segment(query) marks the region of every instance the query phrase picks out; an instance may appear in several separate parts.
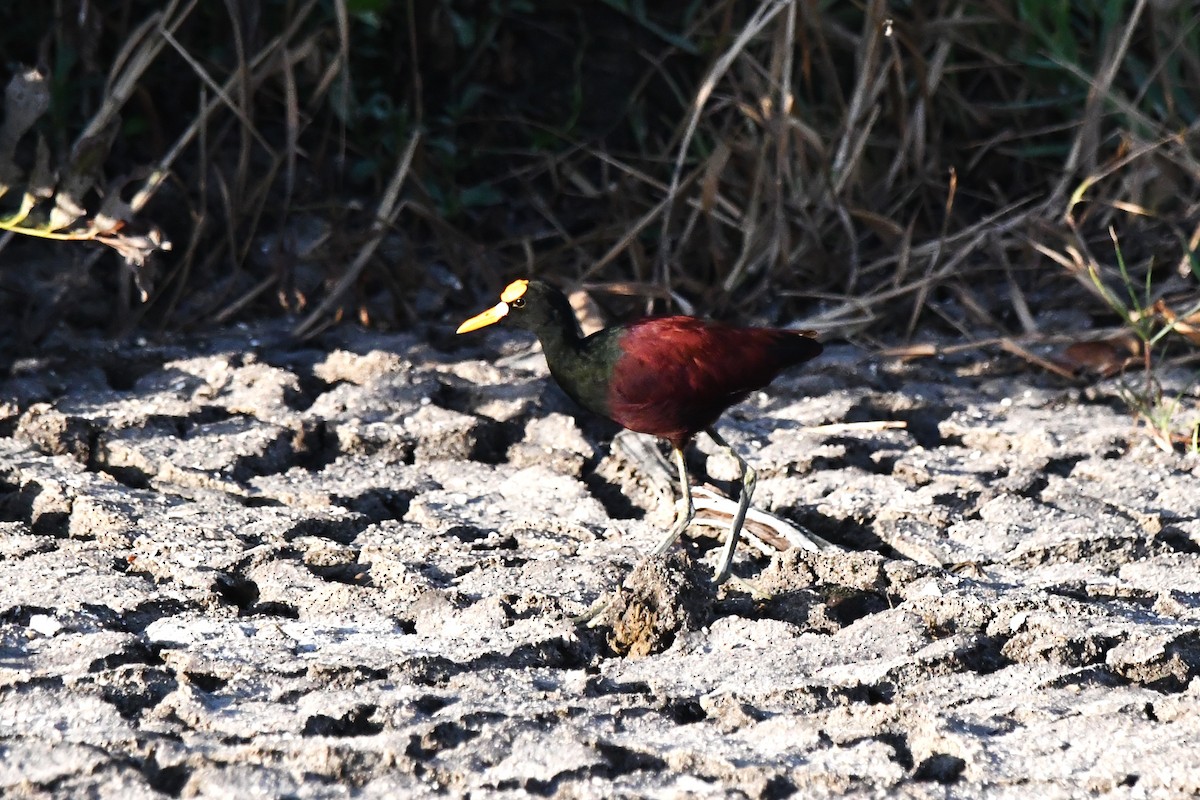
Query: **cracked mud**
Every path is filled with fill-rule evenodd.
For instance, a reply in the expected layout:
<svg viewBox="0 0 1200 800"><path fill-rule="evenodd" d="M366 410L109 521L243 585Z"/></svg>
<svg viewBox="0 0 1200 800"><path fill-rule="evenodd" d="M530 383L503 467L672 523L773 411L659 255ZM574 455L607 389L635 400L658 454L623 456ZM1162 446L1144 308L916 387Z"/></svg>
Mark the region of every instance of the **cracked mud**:
<svg viewBox="0 0 1200 800"><path fill-rule="evenodd" d="M0 394L0 795L22 797L285 797L742 795L761 798L890 793L910 797L1187 796L1200 790L1200 463L1153 449L1104 386L1086 390L1052 383L1004 361L877 363L842 345L726 414L720 430L759 470L755 504L840 546L840 552L738 550L735 582L716 590L707 581L717 540L697 536L638 570L604 624L589 629L570 621L627 576L671 521L671 482L612 445L612 427L574 414L528 343L496 331L474 349L439 350L416 336L340 331L308 346L288 342L281 327L230 331L195 344L71 345L15 364ZM704 442L689 456L694 477L731 492L735 466ZM862 433L816 432L815 425L901 419L907 427Z"/></svg>

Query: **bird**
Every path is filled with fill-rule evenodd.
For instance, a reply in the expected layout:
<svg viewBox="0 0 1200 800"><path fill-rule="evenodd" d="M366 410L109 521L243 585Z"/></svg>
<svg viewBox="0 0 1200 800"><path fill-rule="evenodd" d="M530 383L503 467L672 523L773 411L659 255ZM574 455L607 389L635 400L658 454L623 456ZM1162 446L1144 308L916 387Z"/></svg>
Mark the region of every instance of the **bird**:
<svg viewBox="0 0 1200 800"><path fill-rule="evenodd" d="M534 333L539 340L552 378L579 406L630 430L655 436L668 442L682 492L675 505L675 522L651 554L662 555L678 540L695 515L683 449L702 430L739 464L741 488L738 505L713 578L718 586L729 576L736 547L756 483L756 472L714 428L723 411L770 383L781 371L817 357L823 351L814 331L736 326L689 316L655 316L605 328L584 337L567 297L555 287L540 280L520 279L507 284L497 304L463 322L455 333L464 334L499 322Z"/></svg>

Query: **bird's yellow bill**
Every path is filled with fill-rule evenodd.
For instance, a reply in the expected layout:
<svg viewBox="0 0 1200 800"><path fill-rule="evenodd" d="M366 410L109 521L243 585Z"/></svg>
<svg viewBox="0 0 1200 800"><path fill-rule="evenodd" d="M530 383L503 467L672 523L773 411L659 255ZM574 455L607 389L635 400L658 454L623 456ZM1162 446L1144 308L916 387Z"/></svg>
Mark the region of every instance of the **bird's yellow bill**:
<svg viewBox="0 0 1200 800"><path fill-rule="evenodd" d="M476 330L499 321L505 317L509 311L509 306L507 302L501 301L496 305L489 309L463 322L458 328L456 333L460 334Z"/></svg>
<svg viewBox="0 0 1200 800"><path fill-rule="evenodd" d="M510 304L524 296L528 288L528 280L520 279L509 284L501 294L501 301L495 306L482 313L463 322L455 332L459 334L476 330L499 321L509 313Z"/></svg>

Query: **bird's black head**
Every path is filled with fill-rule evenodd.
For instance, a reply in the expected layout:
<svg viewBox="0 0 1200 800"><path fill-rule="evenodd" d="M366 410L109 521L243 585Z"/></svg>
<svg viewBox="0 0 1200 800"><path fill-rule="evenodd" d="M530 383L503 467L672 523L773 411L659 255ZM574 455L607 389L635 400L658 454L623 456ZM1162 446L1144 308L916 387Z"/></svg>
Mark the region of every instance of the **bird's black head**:
<svg viewBox="0 0 1200 800"><path fill-rule="evenodd" d="M578 326L573 310L563 294L548 284L534 280L518 280L509 284L502 293L498 304L462 323L456 331L460 334L478 329L494 323L501 322L538 333L549 328L559 328L573 332L578 336Z"/></svg>

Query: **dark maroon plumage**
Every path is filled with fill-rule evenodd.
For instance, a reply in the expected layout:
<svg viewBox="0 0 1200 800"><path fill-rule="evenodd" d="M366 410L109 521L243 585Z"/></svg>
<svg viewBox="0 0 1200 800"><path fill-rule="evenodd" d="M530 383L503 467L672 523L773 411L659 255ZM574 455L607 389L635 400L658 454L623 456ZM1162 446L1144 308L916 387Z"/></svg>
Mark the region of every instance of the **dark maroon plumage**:
<svg viewBox="0 0 1200 800"><path fill-rule="evenodd" d="M621 354L613 366L608 383L608 416L625 428L658 436L680 449L697 433L711 426L728 407L741 401L752 392L768 385L783 369L810 360L822 351L821 345L804 332L762 328L743 328L682 316L645 319L626 326L617 341Z"/></svg>

